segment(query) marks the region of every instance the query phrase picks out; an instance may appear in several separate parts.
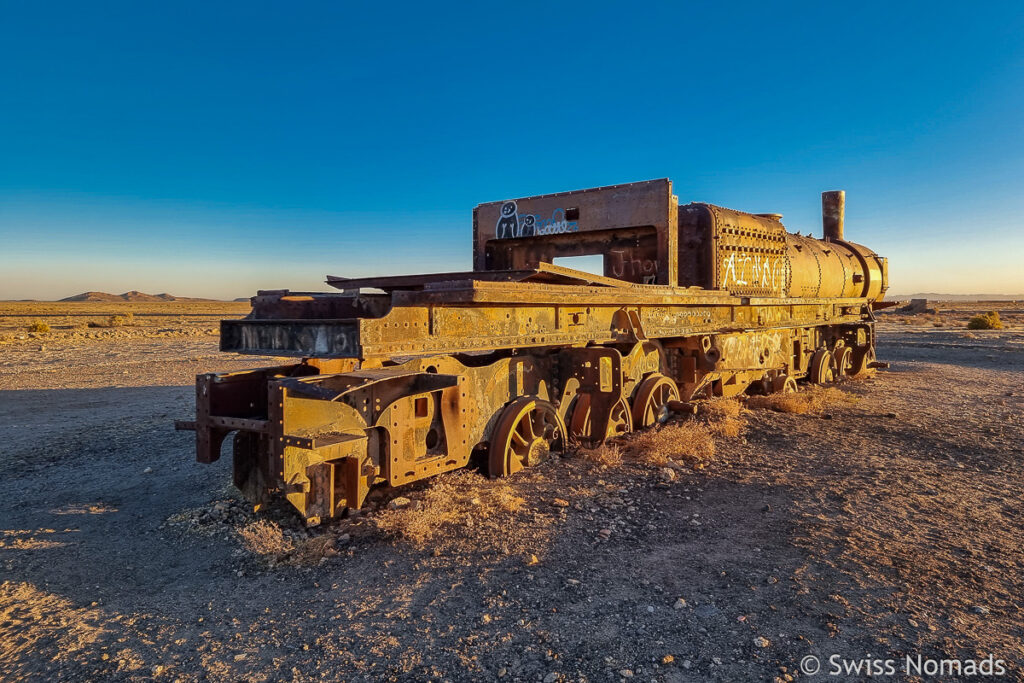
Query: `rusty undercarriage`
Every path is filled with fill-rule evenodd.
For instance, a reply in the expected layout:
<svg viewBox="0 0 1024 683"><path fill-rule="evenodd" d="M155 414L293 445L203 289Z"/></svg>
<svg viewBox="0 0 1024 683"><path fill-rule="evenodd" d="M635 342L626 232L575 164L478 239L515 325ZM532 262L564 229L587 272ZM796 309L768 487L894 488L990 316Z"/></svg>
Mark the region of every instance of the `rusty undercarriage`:
<svg viewBox="0 0 1024 683"><path fill-rule="evenodd" d="M177 426L196 431L198 461L217 461L230 434L236 484L256 505L283 494L311 524L361 506L371 486L384 483L397 486L467 465L475 454L484 459L492 476L506 476L539 462L574 439L591 443L661 422L699 398L796 390L796 381L825 383L875 368L874 315L887 286L887 262L869 249L843 239L843 192L823 193L824 240L789 234L777 214L750 214L699 203L680 206L667 179L482 204L473 211L474 270L470 272L352 279L328 276L336 293L258 292L248 318L221 322L221 350L296 359L293 363L241 372L198 375L196 419ZM598 275L555 264L557 258L600 255L604 274Z"/></svg>

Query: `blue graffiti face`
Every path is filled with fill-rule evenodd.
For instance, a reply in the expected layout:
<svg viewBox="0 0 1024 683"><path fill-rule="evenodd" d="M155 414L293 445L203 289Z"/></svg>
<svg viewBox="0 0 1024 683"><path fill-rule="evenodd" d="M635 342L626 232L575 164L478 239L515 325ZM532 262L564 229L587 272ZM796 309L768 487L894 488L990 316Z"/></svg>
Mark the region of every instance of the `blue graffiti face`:
<svg viewBox="0 0 1024 683"><path fill-rule="evenodd" d="M502 205L501 209L501 213L502 217L509 217L513 216L516 212L516 204L513 202L507 202Z"/></svg>

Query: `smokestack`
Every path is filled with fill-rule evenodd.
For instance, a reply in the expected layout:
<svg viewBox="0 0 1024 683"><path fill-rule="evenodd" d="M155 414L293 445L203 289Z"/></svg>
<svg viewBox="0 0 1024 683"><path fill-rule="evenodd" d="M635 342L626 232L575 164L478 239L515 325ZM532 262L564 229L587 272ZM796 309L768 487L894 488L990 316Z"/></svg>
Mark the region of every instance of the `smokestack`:
<svg viewBox="0 0 1024 683"><path fill-rule="evenodd" d="M841 190L827 191L822 193L822 204L823 238L827 241L842 241L844 237L845 191Z"/></svg>

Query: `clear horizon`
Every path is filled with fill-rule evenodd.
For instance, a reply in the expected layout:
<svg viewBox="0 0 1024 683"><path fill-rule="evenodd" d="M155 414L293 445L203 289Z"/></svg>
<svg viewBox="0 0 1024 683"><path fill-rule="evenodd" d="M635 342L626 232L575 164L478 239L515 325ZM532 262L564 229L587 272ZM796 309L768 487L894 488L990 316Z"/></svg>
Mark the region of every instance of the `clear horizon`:
<svg viewBox="0 0 1024 683"><path fill-rule="evenodd" d="M376 10L312 2L295 5L183 3L162 7L117 2L99 7L60 3L8 6L0 33L0 53L11 66L0 78L0 299L55 300L87 291L158 293L224 299L251 296L257 289L330 290L323 277L470 270L471 210L480 202L669 176L681 202L705 201L750 212L780 212L789 231L821 235L820 191L847 190L846 236L890 258L891 293L1014 294L1024 292L1024 116L1024 8L1010 3L930 5L927 12L875 2L848 8L796 3L783 8L745 2L722 10L653 3L621 11L619 4L522 4L514 14L480 7L414 5Z"/></svg>

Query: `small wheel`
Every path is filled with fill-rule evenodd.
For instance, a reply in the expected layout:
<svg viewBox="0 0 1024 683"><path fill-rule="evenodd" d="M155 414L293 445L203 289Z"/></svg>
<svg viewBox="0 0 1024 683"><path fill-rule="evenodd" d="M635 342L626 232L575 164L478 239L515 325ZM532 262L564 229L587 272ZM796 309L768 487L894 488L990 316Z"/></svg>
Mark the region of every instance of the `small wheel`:
<svg viewBox="0 0 1024 683"><path fill-rule="evenodd" d="M834 380L838 381L849 375L852 364L853 351L848 347L842 347L833 352L833 370Z"/></svg>
<svg viewBox="0 0 1024 683"><path fill-rule="evenodd" d="M798 387L794 378L786 375L779 375L772 380L771 389L772 393L795 393Z"/></svg>
<svg viewBox="0 0 1024 683"><path fill-rule="evenodd" d="M578 438L589 439L591 432L591 397L589 393L580 393L576 400L570 421L570 434ZM632 431L633 423L629 406L625 398L621 398L613 406L605 431L604 439L613 438Z"/></svg>
<svg viewBox="0 0 1024 683"><path fill-rule="evenodd" d="M854 377L866 375L870 372L869 364L876 360L875 350L873 346L867 345L857 347L851 352L851 364L847 371L848 375Z"/></svg>
<svg viewBox="0 0 1024 683"><path fill-rule="evenodd" d="M824 349L819 349L812 357L809 370L808 378L810 382L817 384L827 384L833 380L833 369L832 354L828 351Z"/></svg>
<svg viewBox="0 0 1024 683"><path fill-rule="evenodd" d="M559 451L564 449L566 429L556 409L551 403L535 397L524 396L514 400L502 412L492 434L489 452L489 473L492 477L512 475L524 468L534 466L546 460L552 450Z"/></svg>
<svg viewBox="0 0 1024 683"><path fill-rule="evenodd" d="M632 417L633 427L637 429L649 427L655 424L663 424L669 419L671 412L668 405L670 401L678 401L680 397L676 383L662 374L655 373L642 380L633 398Z"/></svg>

